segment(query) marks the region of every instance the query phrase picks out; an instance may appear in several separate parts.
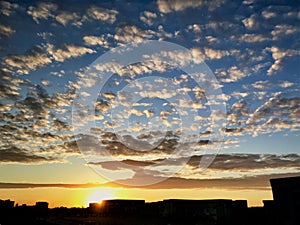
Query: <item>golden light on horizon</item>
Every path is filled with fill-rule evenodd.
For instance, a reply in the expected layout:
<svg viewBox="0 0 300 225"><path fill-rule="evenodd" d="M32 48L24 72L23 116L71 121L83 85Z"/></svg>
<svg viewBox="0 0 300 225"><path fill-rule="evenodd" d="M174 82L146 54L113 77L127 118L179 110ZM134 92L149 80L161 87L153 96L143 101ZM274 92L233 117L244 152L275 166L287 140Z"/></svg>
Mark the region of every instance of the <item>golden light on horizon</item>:
<svg viewBox="0 0 300 225"><path fill-rule="evenodd" d="M101 204L103 200L116 198L117 196L115 192L117 192L116 191L112 189L102 188L101 189L93 190L87 197L85 203L87 206L90 203L97 203Z"/></svg>

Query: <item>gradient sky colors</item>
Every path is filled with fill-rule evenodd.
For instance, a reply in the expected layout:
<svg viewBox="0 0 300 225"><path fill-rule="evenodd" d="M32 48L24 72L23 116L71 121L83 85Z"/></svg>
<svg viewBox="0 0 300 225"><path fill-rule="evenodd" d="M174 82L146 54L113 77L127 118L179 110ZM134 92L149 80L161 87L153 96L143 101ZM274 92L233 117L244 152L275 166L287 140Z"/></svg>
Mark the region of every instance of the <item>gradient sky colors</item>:
<svg viewBox="0 0 300 225"><path fill-rule="evenodd" d="M269 178L299 175L300 163L299 135L300 121L299 50L300 22L299 1L231 1L227 0L207 1L38 1L1 1L0 22L0 72L0 130L0 199L10 198L20 203L32 203L39 200L49 201L51 206L86 206L88 202L108 198L138 198L153 201L169 198L195 198L199 199L220 198L249 199L250 205L260 205L262 199L272 199L269 182ZM178 64L171 66L160 62L155 54L146 56L144 61L119 69L113 64L93 68L93 62L112 49L121 48L129 44L138 45L148 40L164 41L176 44L188 49L191 53L170 52L166 55ZM83 132L73 132L72 107L75 99L89 97L91 93L84 91L96 84L97 78L87 75L92 68L98 73L112 71L112 75L99 91L92 118L85 118L96 126ZM216 78L215 88L223 92L213 99L226 104L225 122L210 110L212 103L208 98L201 72L195 74L201 81L200 85L187 74L175 66L189 59L197 66L205 62ZM163 181L149 186L123 186L121 180L135 180L158 177ZM213 155L218 153L211 165L204 171L198 166L204 154ZM223 138L213 139L214 121L221 121L222 126L217 129ZM192 126L185 126L182 115L192 115ZM140 100L131 105L132 93L138 94ZM101 170L108 174L120 172L116 176L100 177ZM121 112L119 106L127 107L128 117ZM175 155L175 149L180 149L181 154ZM109 155L101 155L104 149ZM172 102L175 96L179 102ZM185 141L180 142L182 135Z"/></svg>

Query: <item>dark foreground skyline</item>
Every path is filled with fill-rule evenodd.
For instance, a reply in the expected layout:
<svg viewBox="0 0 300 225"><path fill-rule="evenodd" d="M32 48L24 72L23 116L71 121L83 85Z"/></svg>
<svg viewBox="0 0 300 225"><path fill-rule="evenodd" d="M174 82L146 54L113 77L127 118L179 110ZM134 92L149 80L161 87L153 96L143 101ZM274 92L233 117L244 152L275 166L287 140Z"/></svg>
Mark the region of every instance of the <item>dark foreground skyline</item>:
<svg viewBox="0 0 300 225"><path fill-rule="evenodd" d="M76 0L0 0L0 186L2 199L12 198L17 202L32 204L39 199L49 201L51 208L62 205L79 207L106 194L105 198L115 198L144 199L148 202L171 198L226 198L233 199L246 198L251 206L261 205L261 199L271 199L269 178L300 176L299 136L300 132L300 102L299 55L300 49L299 0L270 0L266 1L244 0L149 0L145 1L103 0L80 1ZM141 184L138 188L130 186L120 188L106 187L107 182ZM114 56L117 51L131 64L123 67ZM134 48L141 54L139 62L131 62ZM218 151L217 156L203 173L203 162L209 162ZM102 58L106 53L111 54L113 61L105 63ZM89 183L98 184L93 187L86 187ZM154 186L147 186L151 180Z"/></svg>
<svg viewBox="0 0 300 225"><path fill-rule="evenodd" d="M22 223L29 224L93 224L112 225L135 224L158 225L163 224L186 225L250 225L254 224L259 225L295 225L300 223L300 215L297 213L300 209L300 176L287 178L273 179L270 180L274 200L263 200L263 207L248 207L247 200L215 199L206 200L168 199L162 201L146 203L145 200L114 199L91 203L88 208L72 208L60 207L49 209L48 202L38 202L33 206L28 206L24 204L20 206L9 200L0 200L0 208L1 212L0 221L0 225L11 224L9 225Z"/></svg>

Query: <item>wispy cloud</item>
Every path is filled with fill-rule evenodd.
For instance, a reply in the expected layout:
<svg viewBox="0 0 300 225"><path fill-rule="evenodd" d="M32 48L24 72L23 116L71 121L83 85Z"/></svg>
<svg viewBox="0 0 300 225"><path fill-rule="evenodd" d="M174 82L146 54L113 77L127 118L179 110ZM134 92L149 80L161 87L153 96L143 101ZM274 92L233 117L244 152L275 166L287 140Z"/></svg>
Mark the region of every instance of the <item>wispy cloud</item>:
<svg viewBox="0 0 300 225"><path fill-rule="evenodd" d="M189 1L183 2L179 0L170 1L168 0L158 0L157 3L159 11L163 13L170 13L173 11L182 11L188 8L196 8L202 5L202 2L200 1Z"/></svg>
<svg viewBox="0 0 300 225"><path fill-rule="evenodd" d="M15 9L19 8L19 5L15 3L11 3L7 1L1 1L0 4L1 5L0 10L1 14L5 15L6 16L10 16Z"/></svg>
<svg viewBox="0 0 300 225"><path fill-rule="evenodd" d="M11 34L15 33L15 29L14 31L11 27L3 25L0 24L0 35L6 36L10 36Z"/></svg>
<svg viewBox="0 0 300 225"><path fill-rule="evenodd" d="M50 53L55 60L59 62L62 62L66 60L67 59L81 56L87 53L94 53L95 51L89 48L84 47L80 46L70 45L65 45L61 48L56 49L53 45L48 45L47 48L48 53Z"/></svg>
<svg viewBox="0 0 300 225"><path fill-rule="evenodd" d="M0 110L0 164L39 164L55 162L67 162L69 156L84 154L95 160L88 161L89 165L108 170L129 170L133 176L142 171L139 175L158 176L165 178L167 173L178 165L170 160L165 167L158 167L157 163L172 157L179 162L184 159L191 158L184 169L166 182L152 188L171 187L176 182L183 187L207 187L211 184L222 188L221 177L226 178L230 185L238 188L238 178L242 187L265 188L267 176L258 183L252 182L263 174L272 177L279 173L295 172L299 170L299 155L279 153L273 154L229 154L235 150L242 151L238 146L250 144L252 135L266 137L279 133L282 137L282 141L291 147L293 152L298 147L294 144L285 142L284 135L299 135L300 125L298 64L299 52L299 29L296 25L299 20L299 13L293 2L280 5L250 1L232 2L228 0L212 1L176 1L161 0L144 4L121 2L74 3L69 7L59 2L17 2L1 1L0 12L3 18L0 28L1 43L0 94L1 99ZM158 51L153 54L144 54L141 62L125 66L116 61L90 66L95 59L114 47L141 43L146 40L168 41L188 48L191 52L169 51ZM82 113L89 110L95 112L92 116L82 118L81 123L95 122L96 129L87 129L86 133L80 132L75 136L72 131L72 105L79 90L81 99L89 99L93 94L88 89L96 84L101 74L106 72L114 74L98 92L93 110L82 105ZM207 170L210 179L196 179L201 176L198 165L204 151L213 152L219 144L230 153L219 155ZM186 72L178 70L190 62L201 66L204 61L214 74L218 82L213 84L205 75L207 70L193 74L200 82L199 86ZM212 115L211 106L219 102L227 102L227 119L218 130L222 138L214 139L213 122L220 121L222 113ZM218 88L224 91L209 101L209 92ZM164 78L155 78L143 83L139 78L147 78L160 75ZM186 114L193 124L181 123ZM179 142L181 133L188 133L184 142ZM145 100L132 103L133 96ZM90 69L96 72L89 77L85 76ZM177 155L173 155L176 148L182 151ZM128 107L123 111L117 111L118 107ZM162 61L163 57L168 58L169 64ZM182 93L189 98L181 99ZM124 91L128 87L135 91ZM140 151L145 148L151 151Z"/></svg>
<svg viewBox="0 0 300 225"><path fill-rule="evenodd" d="M58 8L57 4L56 4L49 2L39 2L36 7L32 6L29 7L27 13L32 16L33 20L37 23L39 23L41 19L45 19L44 20L49 18L54 17L54 13L57 9Z"/></svg>
<svg viewBox="0 0 300 225"><path fill-rule="evenodd" d="M34 47L36 48L31 49L24 55L15 55L17 54L12 55L8 55L8 56L4 58L4 64L12 68L16 68L17 69L17 73L22 74L29 74L30 70L35 70L40 67L44 66L52 62L52 61L47 55L43 48L39 46Z"/></svg>
<svg viewBox="0 0 300 225"><path fill-rule="evenodd" d="M147 186L140 188L149 189L196 189L216 189L239 190L269 190L271 189L269 181L270 179L287 177L295 176L299 176L299 173L285 173L287 174L273 175L263 175L255 177L247 177L240 179L229 178L227 179L204 179L200 180L194 179L174 178L170 178L160 183ZM106 183L102 184L94 183L74 184L58 183L50 183L46 184L34 183L0 183L0 189L12 189L51 188L90 188L113 187L117 188L120 187L132 188L129 186L124 186L119 184L113 183Z"/></svg>
<svg viewBox="0 0 300 225"><path fill-rule="evenodd" d="M87 15L91 18L97 20L106 22L110 23L114 23L116 21L116 17L118 13L116 10L107 9L93 5L87 9Z"/></svg>

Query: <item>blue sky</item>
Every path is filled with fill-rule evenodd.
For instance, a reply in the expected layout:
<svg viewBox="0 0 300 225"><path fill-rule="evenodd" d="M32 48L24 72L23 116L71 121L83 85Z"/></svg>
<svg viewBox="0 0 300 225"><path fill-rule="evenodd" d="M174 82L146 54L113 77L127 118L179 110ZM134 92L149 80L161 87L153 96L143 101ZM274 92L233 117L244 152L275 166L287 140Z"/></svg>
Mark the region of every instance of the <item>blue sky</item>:
<svg viewBox="0 0 300 225"><path fill-rule="evenodd" d="M299 174L300 153L299 148L300 121L299 36L299 1L231 1L227 0L207 1L176 1L169 1L11 1L1 1L0 32L1 81L0 86L1 102L0 106L1 126L0 149L0 182L61 182L68 173L54 179L41 179L40 175L34 175L35 168L53 168L43 172L43 177L52 176L58 170L70 170L72 166L82 168L88 165L109 181L116 181L121 184L151 184L172 177L183 183L193 180L214 179L248 179L263 175L265 180L280 175ZM149 40L175 44L187 50L184 54L169 51L168 56L175 65L166 65L159 60L160 49L156 49L158 55L146 55L146 60L117 69L111 63L107 68L96 64L104 53L115 55L112 49L138 48ZM94 104L93 118L80 118L72 122L73 104L82 97L87 99L97 89L97 100ZM197 71L195 79L179 67L185 60L209 69L211 72ZM204 154L217 156L205 173L194 164L199 164ZM212 97L217 103L211 103L204 83L215 82L217 94ZM99 73L114 72L103 85L100 78L93 78L90 71ZM211 111L214 104L226 105L224 114ZM74 179L74 182L96 182L94 176L88 175L88 179ZM83 133L80 122L94 125ZM131 102L133 92L140 97L137 102ZM200 80L210 72L214 79ZM17 176L24 168L25 174ZM73 133L75 126L80 132ZM96 85L99 80L102 88ZM214 139L216 131L218 139Z"/></svg>

